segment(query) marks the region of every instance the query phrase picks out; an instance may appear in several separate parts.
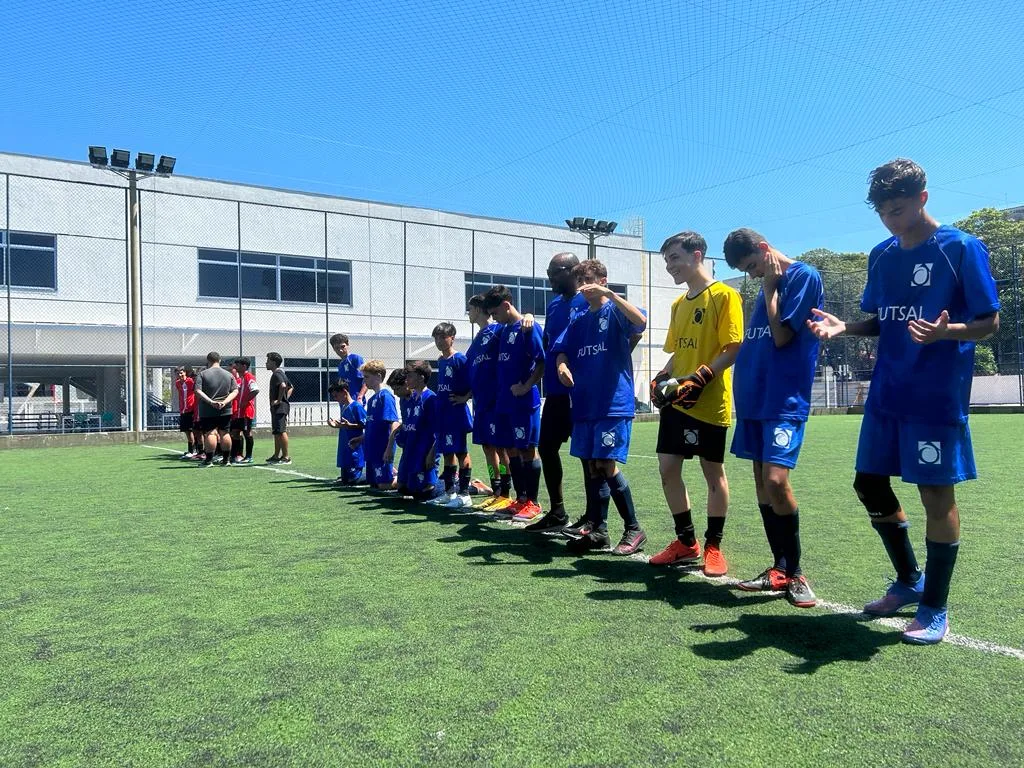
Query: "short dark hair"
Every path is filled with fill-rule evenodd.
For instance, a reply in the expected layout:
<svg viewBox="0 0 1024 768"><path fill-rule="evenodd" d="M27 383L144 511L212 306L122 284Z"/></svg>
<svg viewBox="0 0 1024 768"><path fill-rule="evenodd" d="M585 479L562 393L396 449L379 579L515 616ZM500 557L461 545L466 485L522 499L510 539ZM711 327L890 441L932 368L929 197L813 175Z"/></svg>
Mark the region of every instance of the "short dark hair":
<svg viewBox="0 0 1024 768"><path fill-rule="evenodd" d="M703 256L707 256L707 244L705 238L695 231L684 231L671 236L664 241L660 249L660 253L664 254L672 248L677 246L690 253L693 253L699 250Z"/></svg>
<svg viewBox="0 0 1024 768"><path fill-rule="evenodd" d="M340 392L349 393L350 389L348 381L341 379L339 379L330 386L328 391L332 394Z"/></svg>
<svg viewBox="0 0 1024 768"><path fill-rule="evenodd" d="M389 387L393 388L404 386L406 382L406 372L403 367L402 368L394 369L388 377L386 382Z"/></svg>
<svg viewBox="0 0 1024 768"><path fill-rule="evenodd" d="M234 364L242 366L246 368L250 367L250 362L249 358L245 357L239 357L234 360Z"/></svg>
<svg viewBox="0 0 1024 768"><path fill-rule="evenodd" d="M735 270L743 260L752 255L757 255L759 251L758 245L762 242L767 242L766 238L758 232L749 228L741 228L728 233L723 245L723 254L727 264Z"/></svg>
<svg viewBox="0 0 1024 768"><path fill-rule="evenodd" d="M432 330L432 336L436 337L440 335L444 337L456 337L456 328L452 323L446 322L441 322Z"/></svg>
<svg viewBox="0 0 1024 768"><path fill-rule="evenodd" d="M206 358L207 362L211 364L215 363L219 363L221 359L220 355L216 351L212 351L207 354Z"/></svg>
<svg viewBox="0 0 1024 768"><path fill-rule="evenodd" d="M407 362L405 368L406 374L415 373L421 376L425 382L429 380L432 373L432 369L429 362L426 360L412 360Z"/></svg>
<svg viewBox="0 0 1024 768"><path fill-rule="evenodd" d="M193 376L196 374L195 373L194 369L190 366L184 366L183 369L186 374L186 376Z"/></svg>
<svg viewBox="0 0 1024 768"><path fill-rule="evenodd" d="M329 342L333 347L336 343L345 344L350 344L349 338L346 334L338 333L330 337Z"/></svg>
<svg viewBox="0 0 1024 768"><path fill-rule="evenodd" d="M572 270L573 276L582 284L593 283L602 278L607 278L608 273L605 265L599 260L594 259L581 262L574 266Z"/></svg>
<svg viewBox="0 0 1024 768"><path fill-rule="evenodd" d="M496 308L506 301L512 303L513 298L510 289L503 285L497 285L492 287L483 294L483 303L484 309L489 311Z"/></svg>
<svg viewBox="0 0 1024 768"><path fill-rule="evenodd" d="M275 352L269 352L266 356L267 360L274 362L277 366L281 366L283 363L283 357L279 353Z"/></svg>
<svg viewBox="0 0 1024 768"><path fill-rule="evenodd" d="M917 196L926 189L927 178L923 169L913 161L905 158L897 158L874 169L869 175L869 192L866 202L876 210L884 203L893 199Z"/></svg>

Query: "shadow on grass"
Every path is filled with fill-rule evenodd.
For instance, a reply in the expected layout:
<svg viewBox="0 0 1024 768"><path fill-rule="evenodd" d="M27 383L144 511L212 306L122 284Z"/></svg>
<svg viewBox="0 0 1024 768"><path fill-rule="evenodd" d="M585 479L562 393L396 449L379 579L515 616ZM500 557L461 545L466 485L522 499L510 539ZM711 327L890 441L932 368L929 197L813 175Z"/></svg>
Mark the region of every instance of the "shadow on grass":
<svg viewBox="0 0 1024 768"><path fill-rule="evenodd" d="M776 648L799 660L782 668L790 674L812 674L831 663L870 662L883 647L900 643L900 635L895 632L885 632L875 629L862 617L857 615L803 612L794 615L773 616L745 613L734 620L715 624L693 625L692 630L699 633L714 633L726 630L742 633L744 637L693 644L690 648L697 655L715 661L732 662L748 656L763 648Z"/></svg>

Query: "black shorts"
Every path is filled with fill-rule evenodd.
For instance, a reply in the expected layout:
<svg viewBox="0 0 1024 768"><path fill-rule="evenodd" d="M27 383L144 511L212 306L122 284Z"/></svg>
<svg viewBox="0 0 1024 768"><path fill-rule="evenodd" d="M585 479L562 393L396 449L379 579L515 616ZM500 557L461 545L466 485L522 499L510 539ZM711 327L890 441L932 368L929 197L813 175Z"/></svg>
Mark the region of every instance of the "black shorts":
<svg viewBox="0 0 1024 768"><path fill-rule="evenodd" d="M230 426L231 418L230 414L208 417L201 417L199 421L199 426L204 435L214 431L228 431Z"/></svg>
<svg viewBox="0 0 1024 768"><path fill-rule="evenodd" d="M573 426L570 395L566 394L549 395L545 400L541 416L539 446L550 447L557 451L561 445L569 441L572 434Z"/></svg>
<svg viewBox="0 0 1024 768"><path fill-rule="evenodd" d="M661 410L656 453L680 456L687 458L700 457L715 463L724 463L726 444L727 427L707 423L694 418L669 405Z"/></svg>
<svg viewBox="0 0 1024 768"><path fill-rule="evenodd" d="M274 413L272 416L272 433L276 435L286 433L288 425L288 413Z"/></svg>
<svg viewBox="0 0 1024 768"><path fill-rule="evenodd" d="M243 432L251 431L253 424L253 419L243 418L232 418L230 427L232 431Z"/></svg>
<svg viewBox="0 0 1024 768"><path fill-rule="evenodd" d="M184 433L191 432L194 426L193 421L193 413L190 411L179 414L179 431Z"/></svg>

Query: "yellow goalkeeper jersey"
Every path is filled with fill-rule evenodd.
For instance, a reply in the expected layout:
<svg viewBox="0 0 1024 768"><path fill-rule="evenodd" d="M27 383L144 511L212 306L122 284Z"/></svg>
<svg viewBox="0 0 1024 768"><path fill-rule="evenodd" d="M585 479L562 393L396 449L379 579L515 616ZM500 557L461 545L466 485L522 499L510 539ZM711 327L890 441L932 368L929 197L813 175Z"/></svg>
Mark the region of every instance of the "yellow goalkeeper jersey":
<svg viewBox="0 0 1024 768"><path fill-rule="evenodd" d="M680 379L693 372L702 364L709 364L728 344L741 344L743 337L743 315L741 298L738 291L716 280L695 296L682 295L673 303L664 351L674 355L671 373L673 377ZM705 423L727 426L731 423L731 385L732 367L725 371L718 373L702 392L696 404L688 411L677 405L673 407Z"/></svg>

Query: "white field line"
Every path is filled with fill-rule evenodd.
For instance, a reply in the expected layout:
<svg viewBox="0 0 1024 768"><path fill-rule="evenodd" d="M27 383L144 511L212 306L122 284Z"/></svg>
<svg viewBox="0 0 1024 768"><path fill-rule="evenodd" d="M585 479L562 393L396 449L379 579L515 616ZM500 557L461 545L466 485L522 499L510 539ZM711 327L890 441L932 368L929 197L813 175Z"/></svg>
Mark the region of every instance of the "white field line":
<svg viewBox="0 0 1024 768"><path fill-rule="evenodd" d="M987 641L950 633L945 637L944 642L986 653L1011 657L1024 661L1024 650L1001 645ZM862 609L852 606L823 600L819 600L817 608L836 614L863 615ZM295 476L327 483L334 482L329 479L271 466L249 465L257 469ZM723 577L708 577L698 569L687 569L686 574L712 582L733 587L740 580ZM910 622L904 619L888 618L865 619L902 632ZM173 453L181 451L160 446L142 444L142 447ZM637 554L629 558L646 565L649 559L649 555ZM509 521L497 521L514 528L523 528L527 524ZM631 458L657 458L653 456L631 455Z"/></svg>

